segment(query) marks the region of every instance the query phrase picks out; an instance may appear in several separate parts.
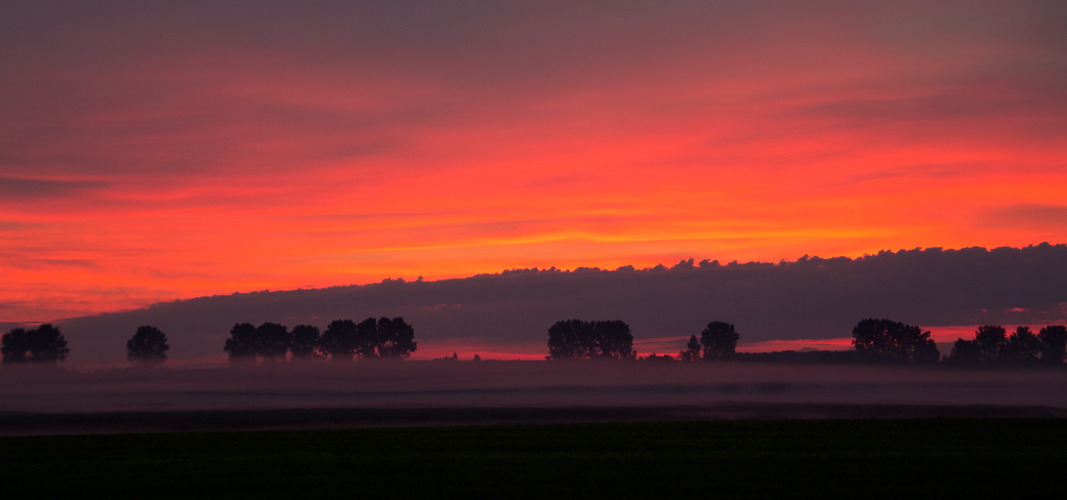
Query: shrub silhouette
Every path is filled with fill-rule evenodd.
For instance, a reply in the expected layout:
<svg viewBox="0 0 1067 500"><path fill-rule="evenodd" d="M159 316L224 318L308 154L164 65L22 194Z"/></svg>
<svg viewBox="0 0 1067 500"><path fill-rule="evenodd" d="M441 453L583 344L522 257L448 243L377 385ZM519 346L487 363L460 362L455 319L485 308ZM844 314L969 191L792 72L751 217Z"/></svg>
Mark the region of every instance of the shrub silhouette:
<svg viewBox="0 0 1067 500"><path fill-rule="evenodd" d="M55 364L66 359L69 352L66 341L59 329L49 324L42 324L38 328L29 330L21 329L14 329L0 337L0 352L3 364Z"/></svg>
<svg viewBox="0 0 1067 500"><path fill-rule="evenodd" d="M167 357L166 352L170 348L165 334L155 327L146 325L138 327L134 335L126 343L127 358L133 366L146 367L155 367L162 366L165 362Z"/></svg>
<svg viewBox="0 0 1067 500"><path fill-rule="evenodd" d="M627 324L619 320L609 321L586 321L574 319L559 321L549 328L548 353L547 359L555 360L578 359L637 359L632 347L633 337Z"/></svg>
<svg viewBox="0 0 1067 500"><path fill-rule="evenodd" d="M652 353L647 356L638 359L642 361L663 362L668 362L675 361L675 358L668 354L658 355L656 353Z"/></svg>
<svg viewBox="0 0 1067 500"><path fill-rule="evenodd" d="M871 319L861 320L852 330L853 344L858 354L859 359L866 362L913 363L919 364L936 363L940 356L935 343L930 337L930 331L923 331L918 327L886 319Z"/></svg>
<svg viewBox="0 0 1067 500"><path fill-rule="evenodd" d="M319 328L311 325L297 325L292 330L291 337L292 335L290 350L292 354L292 360L297 362L302 361L311 361L321 357L318 351L319 350L320 332Z"/></svg>
<svg viewBox="0 0 1067 500"><path fill-rule="evenodd" d="M756 352L742 352L736 353L734 359L741 361L752 362L777 363L800 364L855 364L859 362L857 350L840 351L804 350L786 350L784 351Z"/></svg>
<svg viewBox="0 0 1067 500"><path fill-rule="evenodd" d="M1042 329L1038 334L1039 349L1041 354L1040 361L1042 364L1053 365L1062 365L1067 354L1067 326L1061 325L1049 325Z"/></svg>
<svg viewBox="0 0 1067 500"><path fill-rule="evenodd" d="M706 360L731 358L735 354L737 341L739 340L739 335L733 325L725 322L714 321L709 323L701 333L700 341L703 347L702 358Z"/></svg>
<svg viewBox="0 0 1067 500"><path fill-rule="evenodd" d="M678 356L678 359L684 361L694 361L702 358L702 351L700 343L695 335L691 335L685 349L681 351Z"/></svg>

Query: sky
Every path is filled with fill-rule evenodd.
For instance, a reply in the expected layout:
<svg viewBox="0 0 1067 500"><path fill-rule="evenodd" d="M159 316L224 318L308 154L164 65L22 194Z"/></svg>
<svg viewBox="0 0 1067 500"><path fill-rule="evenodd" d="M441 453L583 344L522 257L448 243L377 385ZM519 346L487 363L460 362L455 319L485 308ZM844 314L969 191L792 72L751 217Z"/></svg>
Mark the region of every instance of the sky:
<svg viewBox="0 0 1067 500"><path fill-rule="evenodd" d="M0 2L0 316L0 322L41 321L136 308L152 303L207 295L381 282L384 278L439 280L515 268L648 267L692 258L776 262L808 255L856 257L894 249L995 247L1067 242L1067 6L1061 2L684 2L444 2L391 0L380 2Z"/></svg>

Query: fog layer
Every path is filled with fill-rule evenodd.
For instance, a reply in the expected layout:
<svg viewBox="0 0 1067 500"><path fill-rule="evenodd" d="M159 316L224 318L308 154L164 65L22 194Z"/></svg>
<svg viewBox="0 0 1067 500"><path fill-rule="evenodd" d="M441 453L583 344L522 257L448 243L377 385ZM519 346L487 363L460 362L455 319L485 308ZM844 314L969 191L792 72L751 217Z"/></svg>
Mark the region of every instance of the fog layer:
<svg viewBox="0 0 1067 500"><path fill-rule="evenodd" d="M61 370L19 369L0 370L0 412L94 412L327 408L511 408L707 406L735 402L891 405L995 405L1067 408L1067 370L969 371L893 366L774 365L721 362L669 363L601 361L569 362L527 361L470 362L397 361L336 364L263 366L243 369L160 370L144 371L128 369L83 373Z"/></svg>

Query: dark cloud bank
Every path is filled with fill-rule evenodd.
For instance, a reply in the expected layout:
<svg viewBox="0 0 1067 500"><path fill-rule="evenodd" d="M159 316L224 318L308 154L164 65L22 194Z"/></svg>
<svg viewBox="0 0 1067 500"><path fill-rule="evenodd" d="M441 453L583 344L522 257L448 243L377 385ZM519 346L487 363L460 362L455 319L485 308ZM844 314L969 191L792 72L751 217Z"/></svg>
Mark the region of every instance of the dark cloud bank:
<svg viewBox="0 0 1067 500"><path fill-rule="evenodd" d="M636 339L696 335L707 322L718 319L736 324L744 342L783 339L847 337L859 318L886 317L925 327L998 323L1006 325L1061 322L1067 317L1067 245L1044 244L1022 248L943 250L939 248L891 252L858 258L802 258L795 262L731 264L684 261L670 268L604 270L581 268L567 272L555 270L512 270L503 273L429 282L389 280L380 283L307 290L243 293L156 304L143 309L66 320L59 323L70 344L72 364L124 362L124 344L140 324L160 327L170 338L172 361L220 355L229 328L236 322L278 322L291 326L304 323L324 327L332 319L378 316L402 316L415 326L417 340L469 339L478 345L544 342L549 325L560 319L620 319L629 323Z"/></svg>

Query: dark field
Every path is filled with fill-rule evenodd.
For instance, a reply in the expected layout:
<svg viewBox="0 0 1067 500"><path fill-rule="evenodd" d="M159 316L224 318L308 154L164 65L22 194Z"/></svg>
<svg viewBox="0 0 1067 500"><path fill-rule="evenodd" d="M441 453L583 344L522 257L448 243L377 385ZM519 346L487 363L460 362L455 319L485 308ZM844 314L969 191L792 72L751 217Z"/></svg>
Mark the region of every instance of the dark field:
<svg viewBox="0 0 1067 500"><path fill-rule="evenodd" d="M238 498L411 497L541 498L626 497L867 497L872 498L1054 496L1062 499L1064 474L1067 469L1067 420L989 418L935 419L824 420L736 420L699 422L617 423L331 430L0 437L0 468L7 498L82 497Z"/></svg>

